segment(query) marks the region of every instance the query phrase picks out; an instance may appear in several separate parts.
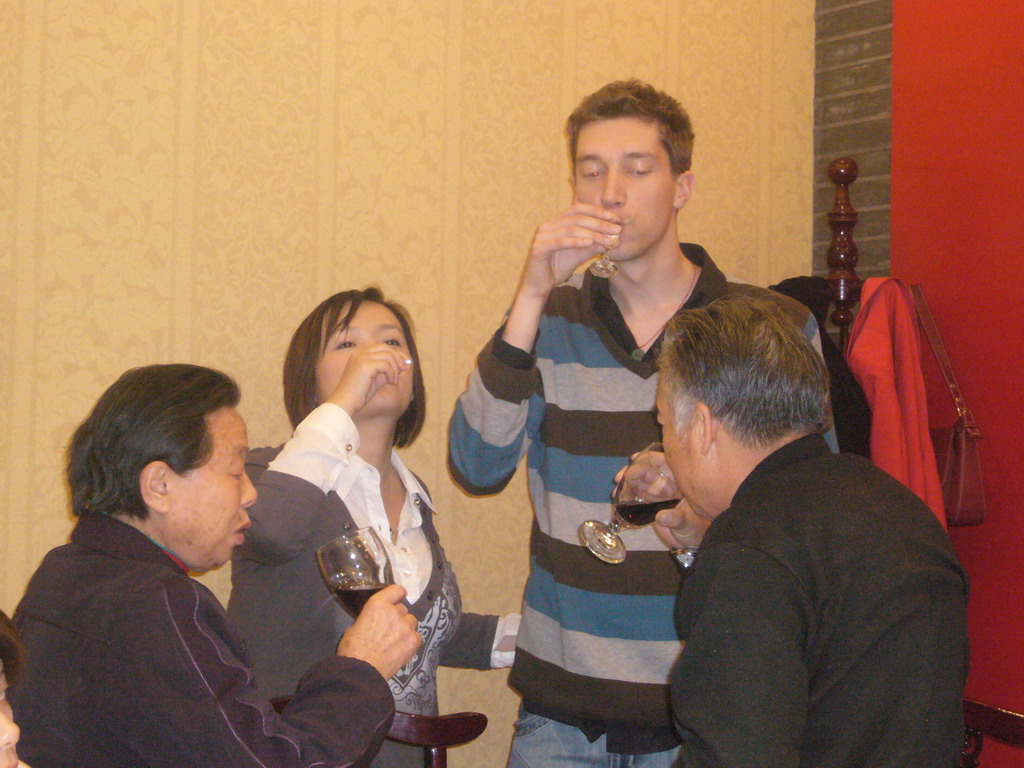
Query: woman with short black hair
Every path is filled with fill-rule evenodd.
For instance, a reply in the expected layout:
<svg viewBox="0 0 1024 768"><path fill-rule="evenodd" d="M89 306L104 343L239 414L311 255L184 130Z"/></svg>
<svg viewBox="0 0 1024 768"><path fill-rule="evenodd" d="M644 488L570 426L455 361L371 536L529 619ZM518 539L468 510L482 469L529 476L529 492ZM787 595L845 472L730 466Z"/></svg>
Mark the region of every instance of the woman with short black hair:
<svg viewBox="0 0 1024 768"><path fill-rule="evenodd" d="M284 365L284 400L295 434L281 447L252 450L245 466L259 494L250 512L252 526L234 555L228 616L245 637L263 693L273 698L291 695L304 671L331 650L352 620L322 584L314 555L316 548L354 528L373 527L387 547L396 581L408 590L408 609L417 618L423 645L409 664L388 681L399 711L437 715L437 665L484 669L511 665L519 614L502 617L463 613L457 583L434 526L434 505L424 484L406 465L395 449L409 445L420 431L425 415L426 396L412 325L406 310L373 287L334 294L308 315L293 334ZM386 740L374 768L417 768L422 765L422 750Z"/></svg>

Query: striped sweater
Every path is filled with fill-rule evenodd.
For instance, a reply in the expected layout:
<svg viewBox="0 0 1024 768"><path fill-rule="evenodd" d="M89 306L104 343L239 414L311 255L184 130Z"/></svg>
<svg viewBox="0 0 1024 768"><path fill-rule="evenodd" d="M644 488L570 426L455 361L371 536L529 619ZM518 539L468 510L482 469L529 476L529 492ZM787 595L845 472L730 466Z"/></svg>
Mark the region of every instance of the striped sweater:
<svg viewBox="0 0 1024 768"><path fill-rule="evenodd" d="M608 301L607 282L585 273L556 288L548 298L541 320L531 367L524 369L495 354L493 339L481 353L466 391L461 395L450 424L449 464L453 477L468 494L481 495L499 492L514 474L522 456L526 453L529 488L535 513L531 542L531 563L511 685L542 714L563 713L571 723L595 723L611 728L638 728L672 732L667 687L670 669L682 649L674 621L674 606L682 579L678 569L650 527L621 533L630 555L619 566L605 565L580 545L576 528L587 519L609 520L612 479L631 454L661 437L653 411L657 384L656 349L636 361L595 310L595 302ZM683 254L703 269L690 298L680 311L698 308L724 295L751 294L767 296L778 302L820 347L815 319L802 304L764 289L728 281L701 246L682 244Z"/></svg>

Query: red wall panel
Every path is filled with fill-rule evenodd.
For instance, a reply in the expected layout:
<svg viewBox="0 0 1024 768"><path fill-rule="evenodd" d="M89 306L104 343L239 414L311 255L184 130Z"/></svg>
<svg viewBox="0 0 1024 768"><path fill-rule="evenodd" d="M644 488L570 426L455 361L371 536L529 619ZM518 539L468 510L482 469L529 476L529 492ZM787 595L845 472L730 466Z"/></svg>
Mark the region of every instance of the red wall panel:
<svg viewBox="0 0 1024 768"><path fill-rule="evenodd" d="M948 3L894 0L892 199L892 275L923 284L966 398L983 430L982 455L989 509L989 520L975 529L952 529L952 539L972 581L969 620L973 656L967 694L987 702L1024 712L1024 369L1024 250L1021 233L1024 213L1024 4L1019 0L970 0ZM952 421L953 409L934 365L928 371L932 424ZM992 744L985 747L988 768L1024 766L1024 754Z"/></svg>

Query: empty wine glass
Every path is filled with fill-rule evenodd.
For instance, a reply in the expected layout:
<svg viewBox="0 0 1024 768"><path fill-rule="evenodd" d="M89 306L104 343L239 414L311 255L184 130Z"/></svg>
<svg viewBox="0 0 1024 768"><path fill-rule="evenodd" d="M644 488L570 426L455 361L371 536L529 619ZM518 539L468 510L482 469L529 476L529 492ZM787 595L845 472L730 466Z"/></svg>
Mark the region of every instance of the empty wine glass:
<svg viewBox="0 0 1024 768"><path fill-rule="evenodd" d="M593 555L610 564L620 564L627 555L626 547L618 534L622 528L639 528L652 523L660 510L676 506L680 500L674 499L659 501L645 501L641 498L623 499L626 473L624 472L611 494L612 514L610 522L606 523L595 520L587 520L579 526L578 533L581 541ZM663 452L662 443L652 443L631 458L627 468L647 452Z"/></svg>
<svg viewBox="0 0 1024 768"><path fill-rule="evenodd" d="M615 275L618 271L618 266L610 260L608 253L610 250L617 246L619 235L612 235L612 242L598 258L589 267L590 272L597 277L609 278Z"/></svg>
<svg viewBox="0 0 1024 768"><path fill-rule="evenodd" d="M316 553L317 562L324 581L342 605L355 617L372 596L394 582L392 567L384 544L372 528L361 528L345 534L321 546Z"/></svg>

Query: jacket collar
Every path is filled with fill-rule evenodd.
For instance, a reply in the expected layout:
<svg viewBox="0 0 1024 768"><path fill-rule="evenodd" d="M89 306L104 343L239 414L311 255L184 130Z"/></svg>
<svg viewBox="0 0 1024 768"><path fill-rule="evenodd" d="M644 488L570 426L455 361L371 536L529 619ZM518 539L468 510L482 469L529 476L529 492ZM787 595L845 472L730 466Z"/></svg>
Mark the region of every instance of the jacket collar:
<svg viewBox="0 0 1024 768"><path fill-rule="evenodd" d="M822 434L812 434L804 436L784 445L763 459L750 473L739 486L734 495L730 506L735 505L738 499L755 488L760 482L783 469L795 464L817 457L832 454Z"/></svg>
<svg viewBox="0 0 1024 768"><path fill-rule="evenodd" d="M79 546L101 552L118 559L139 561L169 568L187 574L187 568L180 560L161 548L139 530L115 518L101 514L87 513L81 515L71 535L71 542Z"/></svg>

